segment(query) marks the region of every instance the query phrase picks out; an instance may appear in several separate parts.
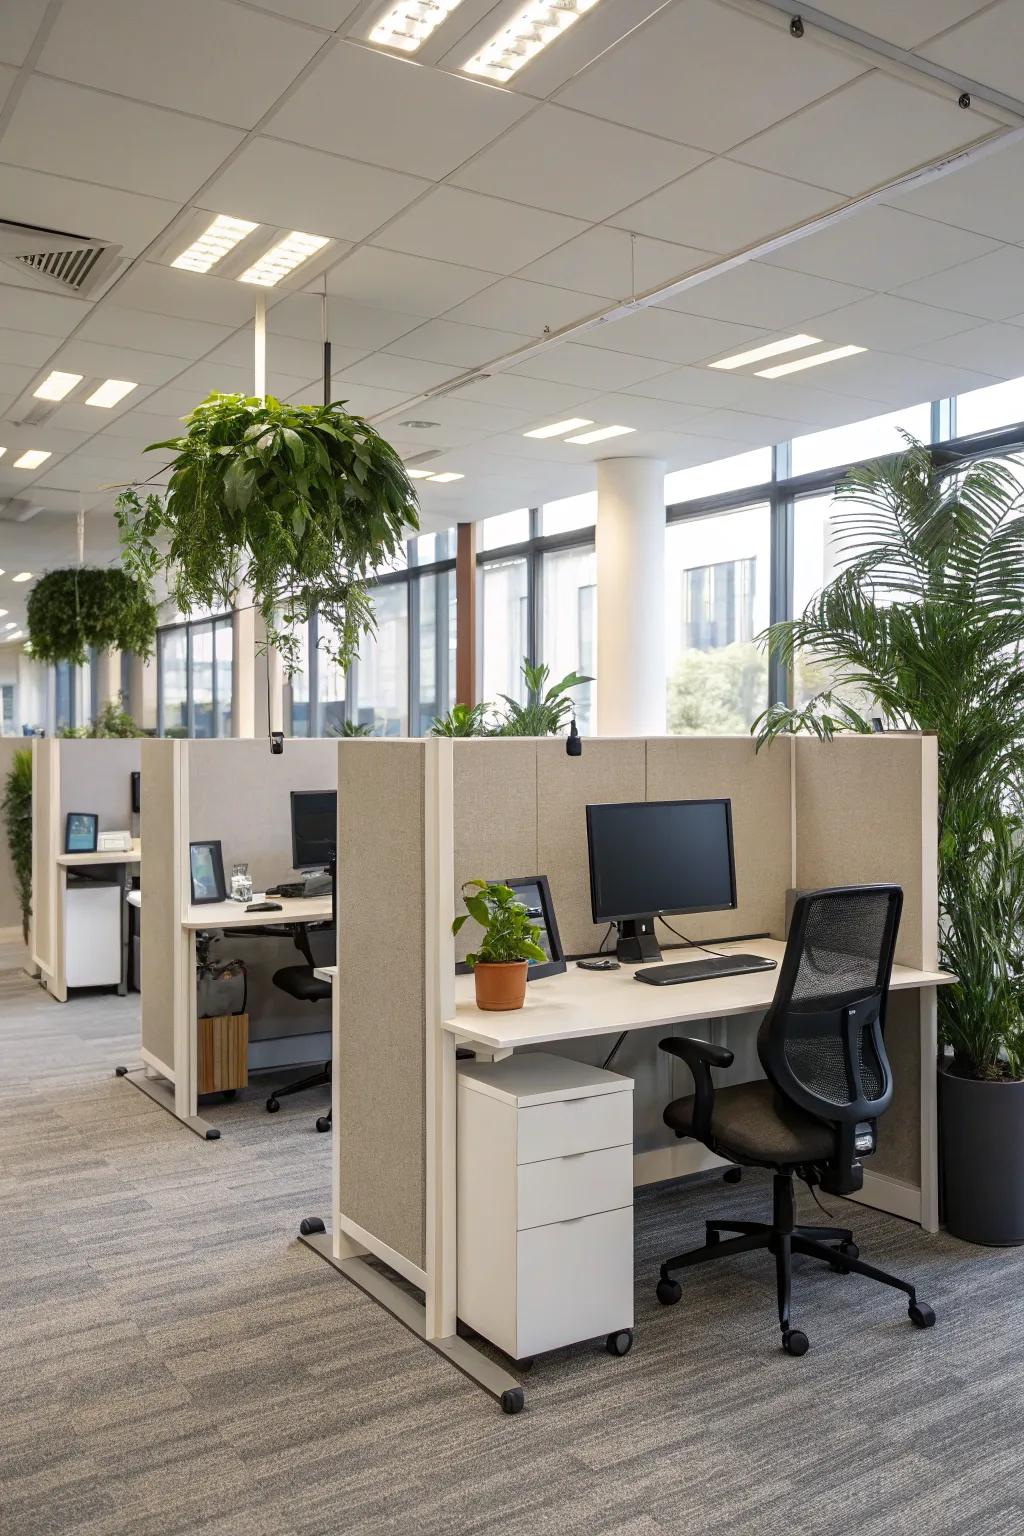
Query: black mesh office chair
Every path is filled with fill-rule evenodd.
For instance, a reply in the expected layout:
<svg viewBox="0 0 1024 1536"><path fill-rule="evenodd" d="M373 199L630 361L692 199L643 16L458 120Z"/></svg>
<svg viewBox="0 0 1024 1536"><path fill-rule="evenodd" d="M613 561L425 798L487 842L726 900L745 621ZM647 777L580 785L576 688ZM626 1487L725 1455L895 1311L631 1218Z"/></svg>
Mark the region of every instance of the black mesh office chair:
<svg viewBox="0 0 1024 1536"><path fill-rule="evenodd" d="M305 964L282 967L272 974L272 984L299 1001L315 1003L330 1000L332 993L331 984L315 975L315 961L310 947L306 926L301 924L292 931L293 942L304 958ZM266 1102L266 1110L272 1114L280 1109L279 1098L331 1083L331 1062L327 1061L320 1070L304 1078L273 1090ZM315 1123L317 1131L326 1132L331 1128L331 1112L318 1118Z"/></svg>
<svg viewBox="0 0 1024 1536"><path fill-rule="evenodd" d="M805 1354L809 1340L790 1322L791 1260L794 1253L821 1260L842 1273L854 1272L902 1291L909 1297L908 1316L917 1327L933 1326L933 1309L916 1299L915 1286L862 1261L850 1229L795 1225L793 1175L836 1195L848 1195L863 1187L862 1158L875 1150L878 1118L892 1103L892 1076L883 1041L887 994L902 903L900 887L879 885L820 890L797 898L775 996L760 1028L757 1050L768 1079L714 1090L710 1068L731 1066L734 1055L724 1047L692 1039L667 1039L660 1048L684 1061L694 1076L695 1094L668 1104L663 1118L679 1137L693 1137L734 1164L772 1168L774 1177L772 1224L727 1220L708 1220L706 1246L662 1263L657 1295L663 1305L678 1303L682 1290L672 1274L680 1269L740 1253L767 1248L775 1257L782 1346L791 1355Z"/></svg>

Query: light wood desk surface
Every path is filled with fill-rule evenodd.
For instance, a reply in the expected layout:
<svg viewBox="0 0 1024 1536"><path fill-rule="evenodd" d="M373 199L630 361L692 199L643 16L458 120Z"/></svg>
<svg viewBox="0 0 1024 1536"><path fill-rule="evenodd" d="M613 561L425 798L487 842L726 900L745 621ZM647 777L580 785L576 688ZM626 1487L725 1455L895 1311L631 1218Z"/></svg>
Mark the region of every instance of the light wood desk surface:
<svg viewBox="0 0 1024 1536"><path fill-rule="evenodd" d="M229 900L223 902L195 905L189 905L182 925L189 930L220 928L257 928L270 925L329 921L332 915L332 903L330 893L323 897L286 899L254 893L252 902L269 900L279 903L281 910L268 912L246 912L246 904Z"/></svg>
<svg viewBox="0 0 1024 1536"><path fill-rule="evenodd" d="M476 1008L473 975L455 977L456 1012L443 1026L456 1037L498 1049L557 1042L648 1027L661 1027L765 1011L773 998L779 973L777 969L664 986L652 986L635 981L633 972L640 967L630 963L613 972L581 971L571 960L565 973L529 982L524 1008L509 1012L487 1012ZM948 974L893 966L891 991L948 984L954 979ZM714 945L715 950L759 954L781 962L786 946L781 940L761 939ZM665 950L665 963L684 961L685 950Z"/></svg>
<svg viewBox="0 0 1024 1536"><path fill-rule="evenodd" d="M64 853L57 855L56 863L61 867L70 868L81 866L130 864L141 863L141 846L139 840L135 838L131 851Z"/></svg>

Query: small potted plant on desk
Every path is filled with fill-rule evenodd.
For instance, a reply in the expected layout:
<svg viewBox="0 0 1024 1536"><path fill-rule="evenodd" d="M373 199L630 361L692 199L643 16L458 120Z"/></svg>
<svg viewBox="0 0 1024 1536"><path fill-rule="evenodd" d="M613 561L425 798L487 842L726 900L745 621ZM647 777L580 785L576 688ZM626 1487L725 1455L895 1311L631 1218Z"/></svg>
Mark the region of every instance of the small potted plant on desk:
<svg viewBox="0 0 1024 1536"><path fill-rule="evenodd" d="M471 879L462 886L462 895L467 911L453 920L452 931L456 935L471 917L485 930L478 951L467 954L466 962L474 971L477 1007L489 1011L508 1011L521 1008L524 1004L529 961L543 963L548 957L537 941L541 931L530 919L526 908L507 885Z"/></svg>

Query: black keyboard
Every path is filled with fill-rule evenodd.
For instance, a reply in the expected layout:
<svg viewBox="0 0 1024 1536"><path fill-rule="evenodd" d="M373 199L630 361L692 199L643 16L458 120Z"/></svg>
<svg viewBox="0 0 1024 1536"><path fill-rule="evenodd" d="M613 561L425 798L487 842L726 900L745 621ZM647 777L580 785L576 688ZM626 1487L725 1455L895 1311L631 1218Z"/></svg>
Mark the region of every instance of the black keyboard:
<svg viewBox="0 0 1024 1536"><path fill-rule="evenodd" d="M752 954L736 953L722 956L707 956L687 962L665 964L638 970L634 973L636 979L651 985L669 985L768 970L777 968L777 961Z"/></svg>
<svg viewBox="0 0 1024 1536"><path fill-rule="evenodd" d="M278 896L288 899L297 899L305 896L305 886L300 882L283 882L273 887L269 887L266 892L267 897Z"/></svg>

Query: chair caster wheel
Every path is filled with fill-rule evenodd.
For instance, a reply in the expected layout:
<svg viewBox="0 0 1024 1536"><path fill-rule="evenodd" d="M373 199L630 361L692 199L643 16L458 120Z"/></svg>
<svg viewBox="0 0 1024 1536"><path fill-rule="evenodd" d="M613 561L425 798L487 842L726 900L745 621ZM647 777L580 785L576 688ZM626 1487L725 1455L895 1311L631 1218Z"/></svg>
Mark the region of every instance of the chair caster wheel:
<svg viewBox="0 0 1024 1536"><path fill-rule="evenodd" d="M225 1102L233 1102L236 1098L237 1090L233 1088L223 1090L222 1097Z"/></svg>
<svg viewBox="0 0 1024 1536"><path fill-rule="evenodd" d="M667 1277L662 1277L658 1282L656 1293L658 1301L665 1306L675 1305L680 1301L682 1293L679 1283Z"/></svg>
<svg viewBox="0 0 1024 1536"><path fill-rule="evenodd" d="M835 1250L836 1254L846 1258L857 1259L861 1255L857 1243L843 1241ZM849 1266L841 1262L838 1258L829 1265L835 1273L850 1274Z"/></svg>
<svg viewBox="0 0 1024 1536"><path fill-rule="evenodd" d="M266 1109L268 1113L275 1113L279 1111L280 1107L279 1101L276 1097L272 1096L266 1101Z"/></svg>
<svg viewBox="0 0 1024 1536"><path fill-rule="evenodd" d="M301 1220L299 1228L301 1235L308 1236L325 1232L325 1225L322 1219L317 1217L309 1217Z"/></svg>
<svg viewBox="0 0 1024 1536"><path fill-rule="evenodd" d="M629 1353L633 1344L633 1329L625 1329L608 1334L606 1341L606 1350L611 1355L621 1357Z"/></svg>
<svg viewBox="0 0 1024 1536"><path fill-rule="evenodd" d="M322 1116L316 1118L315 1125L317 1132L330 1132L332 1125L331 1119L327 1116Z"/></svg>
<svg viewBox="0 0 1024 1536"><path fill-rule="evenodd" d="M120 1078L126 1076L129 1069L125 1066L117 1066L115 1069L115 1075Z"/></svg>
<svg viewBox="0 0 1024 1536"><path fill-rule="evenodd" d="M734 1184L739 1183L742 1178L742 1167L735 1166L727 1169L723 1174L723 1181L727 1183Z"/></svg>
<svg viewBox="0 0 1024 1536"><path fill-rule="evenodd" d="M936 1319L935 1313L931 1307L924 1303L913 1301L908 1305L908 1314L913 1324L920 1328L930 1328L934 1326Z"/></svg>
<svg viewBox="0 0 1024 1536"><path fill-rule="evenodd" d="M508 1415L515 1415L522 1411L524 1404L524 1394L522 1388L515 1388L504 1391L501 1395L500 1403L502 1412Z"/></svg>
<svg viewBox="0 0 1024 1536"><path fill-rule="evenodd" d="M809 1347L809 1340L804 1332L794 1329L788 1329L782 1332L782 1347L789 1355L798 1357L804 1355Z"/></svg>

